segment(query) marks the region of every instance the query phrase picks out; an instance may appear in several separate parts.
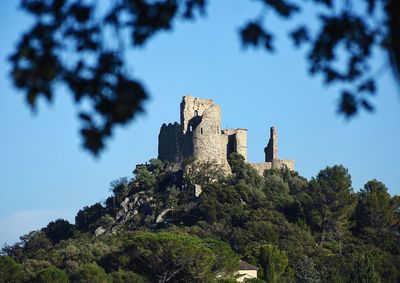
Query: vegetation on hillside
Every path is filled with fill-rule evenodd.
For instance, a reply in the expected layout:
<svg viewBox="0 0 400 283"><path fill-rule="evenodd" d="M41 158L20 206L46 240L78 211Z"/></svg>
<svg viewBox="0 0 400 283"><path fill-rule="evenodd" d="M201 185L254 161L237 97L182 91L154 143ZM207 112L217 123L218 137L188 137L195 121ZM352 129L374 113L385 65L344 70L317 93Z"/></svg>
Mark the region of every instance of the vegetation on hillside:
<svg viewBox="0 0 400 283"><path fill-rule="evenodd" d="M0 282L234 282L240 258L258 267L259 279L249 282L400 282L400 196L390 196L385 185L377 180L371 180L358 192L353 191L350 174L347 169L340 165L325 168L315 177L309 180L292 171L284 169L266 171L262 177L236 153L229 157L233 175L225 176L216 164L187 160L182 169L173 164L152 160L148 163L136 166L133 179L122 178L111 183L112 194L107 200L82 209L77 213L75 224L59 219L52 222L42 229L22 236L20 242L11 246L5 246L0 257ZM201 186L202 192L198 197L194 192L194 184Z"/></svg>

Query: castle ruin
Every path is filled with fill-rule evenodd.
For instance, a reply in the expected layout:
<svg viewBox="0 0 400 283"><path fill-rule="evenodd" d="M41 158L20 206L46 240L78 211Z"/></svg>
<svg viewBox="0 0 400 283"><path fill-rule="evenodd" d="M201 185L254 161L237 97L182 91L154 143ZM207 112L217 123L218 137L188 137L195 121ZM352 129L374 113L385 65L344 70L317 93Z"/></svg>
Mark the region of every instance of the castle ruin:
<svg viewBox="0 0 400 283"><path fill-rule="evenodd" d="M158 158L161 160L180 163L185 159L189 157L193 157L198 160L211 161L219 163L229 173L228 155L235 152L242 155L247 162L247 129L242 128L232 129L221 129L221 108L210 99L201 99L190 96L184 96L180 105L180 124L176 123L171 124L163 124L160 130L158 143ZM268 144L264 149L265 157L265 162L261 163L251 164L254 168L262 174L265 170L286 167L294 171L294 160L282 160L278 159L277 133L275 128L271 126L270 133L270 138Z"/></svg>

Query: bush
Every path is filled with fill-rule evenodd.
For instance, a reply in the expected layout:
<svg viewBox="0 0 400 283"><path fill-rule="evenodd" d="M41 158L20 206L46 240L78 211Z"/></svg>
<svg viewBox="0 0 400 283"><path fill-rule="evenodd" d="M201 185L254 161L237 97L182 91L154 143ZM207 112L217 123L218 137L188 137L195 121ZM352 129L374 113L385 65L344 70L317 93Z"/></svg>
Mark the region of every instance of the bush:
<svg viewBox="0 0 400 283"><path fill-rule="evenodd" d="M296 282L299 283L316 283L320 282L320 279L319 272L316 270L314 262L309 257L305 256L304 256L296 263L295 268L295 272Z"/></svg>
<svg viewBox="0 0 400 283"><path fill-rule="evenodd" d="M56 244L63 240L67 239L71 237L73 233L73 225L68 222L68 221L62 219L58 219L54 221L53 221L48 224L46 228L43 229L47 238L51 240L53 244Z"/></svg>
<svg viewBox="0 0 400 283"><path fill-rule="evenodd" d="M24 276L21 265L16 262L13 258L6 256L0 256L0 283L13 283L22 282L24 278Z"/></svg>
<svg viewBox="0 0 400 283"><path fill-rule="evenodd" d="M168 278L168 282L191 282L196 281L207 282L213 277L212 268L215 262L215 257L212 251L198 238L183 234L178 234L167 232L152 233L150 232L139 232L131 239L131 245L126 248L126 253L131 255L139 270L147 270L149 275L155 282L163 278Z"/></svg>
<svg viewBox="0 0 400 283"><path fill-rule="evenodd" d="M129 271L118 270L120 271L113 272L109 274L112 283L123 283L127 282L134 283L144 283L149 282L146 278L133 272Z"/></svg>
<svg viewBox="0 0 400 283"><path fill-rule="evenodd" d="M85 283L106 283L110 282L108 275L105 273L104 269L103 269L96 264L87 264L83 266L83 267L79 269L75 279L74 282Z"/></svg>
<svg viewBox="0 0 400 283"><path fill-rule="evenodd" d="M68 281L68 277L66 273L62 270L61 270L54 266L50 266L39 273L36 277L34 282L37 283L67 283Z"/></svg>
<svg viewBox="0 0 400 283"><path fill-rule="evenodd" d="M244 282L247 283L266 283L265 281L259 278L252 278L250 279L245 279Z"/></svg>
<svg viewBox="0 0 400 283"><path fill-rule="evenodd" d="M257 264L255 265L261 268L258 271L260 277L265 279L269 283L274 283L290 281L291 278L286 278L286 270L288 266L288 260L286 252L279 250L276 246L268 244L258 244L250 249L247 255L250 263Z"/></svg>

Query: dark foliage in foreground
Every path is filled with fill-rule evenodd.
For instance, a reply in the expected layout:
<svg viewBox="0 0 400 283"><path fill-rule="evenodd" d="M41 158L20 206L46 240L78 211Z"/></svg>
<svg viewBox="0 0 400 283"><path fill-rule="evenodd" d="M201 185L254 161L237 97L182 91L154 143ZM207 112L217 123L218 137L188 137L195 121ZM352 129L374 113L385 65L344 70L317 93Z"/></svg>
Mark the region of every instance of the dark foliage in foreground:
<svg viewBox="0 0 400 283"><path fill-rule="evenodd" d="M149 94L140 81L135 78L127 71L130 67L125 56L125 50L143 46L158 33L171 30L177 21L193 20L206 13L207 0L160 0L156 1L142 0L99 1L61 0L21 0L21 7L33 17L33 24L20 38L18 45L10 58L12 66L11 75L15 86L23 91L30 108L36 109L38 99L43 98L51 102L61 86L66 87L72 95L79 111L84 147L96 155L105 147L105 140L111 136L116 126L127 124L140 113ZM323 0L306 1L298 0L259 0L260 12L255 18L242 25L238 35L244 47L261 48L269 52L274 51L275 32L269 22L271 14L290 23L288 33L295 47L305 46L308 54L307 61L311 75L321 75L326 84L340 83L341 91L338 112L348 117L352 116L362 109L372 111L371 97L376 91L377 70L371 67L372 54L379 50L388 54L387 62L382 62L384 68L388 67L390 62L395 74L400 72L400 5L398 0L371 0L357 1ZM300 15L304 12L312 15L311 20L304 21ZM312 21L318 21L317 27ZM230 10L227 2L226 11Z"/></svg>

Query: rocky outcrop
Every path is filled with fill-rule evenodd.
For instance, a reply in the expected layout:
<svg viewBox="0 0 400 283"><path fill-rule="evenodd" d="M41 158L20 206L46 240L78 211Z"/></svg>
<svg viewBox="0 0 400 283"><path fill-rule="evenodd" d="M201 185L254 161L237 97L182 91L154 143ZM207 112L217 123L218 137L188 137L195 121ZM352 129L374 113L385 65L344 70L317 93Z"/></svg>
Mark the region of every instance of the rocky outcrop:
<svg viewBox="0 0 400 283"><path fill-rule="evenodd" d="M157 217L155 222L158 223L160 223L164 221L165 217L168 213L169 212L173 210L169 208L167 209L166 209L160 213Z"/></svg>

